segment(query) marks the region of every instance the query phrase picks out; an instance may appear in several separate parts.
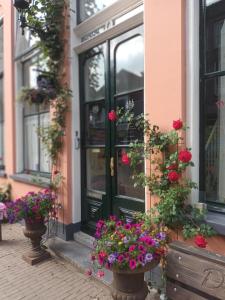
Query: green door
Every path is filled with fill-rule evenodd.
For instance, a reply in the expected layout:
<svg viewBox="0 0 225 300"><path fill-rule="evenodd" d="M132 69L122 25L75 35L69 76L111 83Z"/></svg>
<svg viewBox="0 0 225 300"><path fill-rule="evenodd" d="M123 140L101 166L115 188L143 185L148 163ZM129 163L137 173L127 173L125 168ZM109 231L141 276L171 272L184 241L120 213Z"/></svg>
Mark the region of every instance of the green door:
<svg viewBox="0 0 225 300"><path fill-rule="evenodd" d="M134 184L129 166L122 163L121 159L122 155L128 148L131 141L142 137L138 136L135 130L128 127L126 123L116 125L116 122L112 122L108 120L108 112L115 110L119 107L127 107L133 103L135 114L143 113L144 105L144 96L143 92L144 78L143 27L140 26L88 51L80 56L81 100L82 156L82 229L89 233L93 233L95 229L95 224L98 219L107 217L110 215L115 214L120 217L132 217L133 211L144 211L144 201L145 193L143 188L138 187L134 188ZM144 169L144 164L139 169Z"/></svg>

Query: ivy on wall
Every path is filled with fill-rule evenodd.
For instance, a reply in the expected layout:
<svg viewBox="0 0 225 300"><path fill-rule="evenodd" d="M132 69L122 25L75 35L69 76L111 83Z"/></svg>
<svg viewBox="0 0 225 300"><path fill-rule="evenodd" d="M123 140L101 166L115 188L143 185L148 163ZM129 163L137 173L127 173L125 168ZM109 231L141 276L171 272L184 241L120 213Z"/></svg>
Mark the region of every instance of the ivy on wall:
<svg viewBox="0 0 225 300"><path fill-rule="evenodd" d="M52 116L50 126L39 128L38 132L41 139L48 152L52 162L53 167L57 165L59 154L63 148L63 137L65 136L66 122L66 113L68 110L68 102L71 95L71 92L65 81L64 74L65 76L64 68L66 61L65 45L66 43L66 30L68 30L67 21L68 4L67 0L37 0L32 3L26 13L26 21L32 36L37 38L37 47L40 51L40 59L45 62L43 69L41 69L40 74L37 79L38 88L34 89L27 88L23 89L20 98L23 101L38 104L44 103L49 103L52 110Z"/></svg>

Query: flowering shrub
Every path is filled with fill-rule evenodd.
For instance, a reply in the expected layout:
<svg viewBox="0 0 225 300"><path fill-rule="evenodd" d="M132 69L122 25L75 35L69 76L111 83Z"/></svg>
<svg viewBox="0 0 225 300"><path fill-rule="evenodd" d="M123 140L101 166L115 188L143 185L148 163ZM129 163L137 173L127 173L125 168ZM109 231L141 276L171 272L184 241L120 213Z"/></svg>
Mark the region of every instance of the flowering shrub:
<svg viewBox="0 0 225 300"><path fill-rule="evenodd" d="M154 218L155 224L162 224L172 229L183 229L183 234L185 238L190 238L199 235L203 237L214 235L214 232L210 226L205 223L204 218L205 212L188 205L186 201L192 189L197 187L196 183L192 182L185 173L188 168L194 166L192 159L191 149L184 147L183 132L186 128L181 120L174 120L172 124L172 130L165 132L160 131L159 126L150 124L143 114L135 117L132 102L128 109L118 109L117 114L118 117L117 124L126 122L127 126L139 132L139 136L145 136L144 140L134 140L129 146L129 150L126 154L125 158L122 156L121 162L126 165L129 164L133 175L134 186L148 187L152 195L157 195L159 200L151 210L150 213ZM143 172L139 172L140 168L138 166L142 163L144 159L149 160L151 167L151 172L147 173Z"/></svg>
<svg viewBox="0 0 225 300"><path fill-rule="evenodd" d="M167 241L167 235L165 230L152 226L147 219L140 215L134 222L119 220L114 216L111 216L109 220L105 221L103 220L99 220L96 226L96 233L95 235L97 240L95 244L94 252L92 255L92 261L100 267L105 267L108 269L117 268L134 270L140 267L143 267L154 260L158 261L165 256L165 248Z"/></svg>
<svg viewBox="0 0 225 300"><path fill-rule="evenodd" d="M7 214L9 223L13 223L19 221L23 219L27 222L32 224L36 221L40 221L44 220L48 217L50 213L54 214L54 204L55 196L51 190L45 189L47 190L37 192L37 193L33 192L29 192L24 196L18 199L14 202L7 202Z"/></svg>

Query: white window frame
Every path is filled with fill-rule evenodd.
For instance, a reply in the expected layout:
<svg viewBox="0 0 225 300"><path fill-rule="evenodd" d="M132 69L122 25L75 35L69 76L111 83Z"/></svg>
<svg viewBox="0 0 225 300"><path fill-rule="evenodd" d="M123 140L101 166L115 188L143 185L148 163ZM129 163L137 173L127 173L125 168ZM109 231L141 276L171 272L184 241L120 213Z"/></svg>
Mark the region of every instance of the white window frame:
<svg viewBox="0 0 225 300"><path fill-rule="evenodd" d="M187 131L186 139L188 147L191 147L192 151L192 159L195 165L195 167L189 169L189 175L192 181L199 183L199 141L200 137L199 132L199 115L200 111L199 104L200 100L199 93L200 86L199 77L200 60L199 53L199 18L200 10L199 12L200 5L199 0L186 0L186 18L187 22L186 29L186 122L189 128ZM199 189L193 189L191 195L191 200L192 204L199 202Z"/></svg>

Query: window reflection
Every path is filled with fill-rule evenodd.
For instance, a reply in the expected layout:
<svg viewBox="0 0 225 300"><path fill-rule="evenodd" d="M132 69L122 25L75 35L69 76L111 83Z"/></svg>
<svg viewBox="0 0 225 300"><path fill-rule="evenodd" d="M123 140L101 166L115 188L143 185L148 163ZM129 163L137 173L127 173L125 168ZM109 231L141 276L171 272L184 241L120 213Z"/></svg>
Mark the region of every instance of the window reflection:
<svg viewBox="0 0 225 300"><path fill-rule="evenodd" d="M79 0L79 18L81 22L95 14L99 11L109 6L118 0Z"/></svg>
<svg viewBox="0 0 225 300"><path fill-rule="evenodd" d="M143 39L141 36L137 36L119 45L116 51L116 93L119 93L132 90L143 88L144 82L144 50Z"/></svg>
<svg viewBox="0 0 225 300"><path fill-rule="evenodd" d="M86 105L86 144L91 145L97 144L98 145L104 145L105 143L105 105L104 101L99 103L95 103Z"/></svg>
<svg viewBox="0 0 225 300"><path fill-rule="evenodd" d="M105 149L96 148L94 149L88 149L86 153L86 161L87 185L87 189L90 190L95 190L103 192L105 191Z"/></svg>
<svg viewBox="0 0 225 300"><path fill-rule="evenodd" d="M145 197L145 192L144 188L140 187L141 186L134 187L134 181L132 178L132 174L131 169L129 165L124 165L121 160L123 151L127 151L124 149L119 149L117 152L117 191L118 195L125 196L133 198L144 199ZM144 170L144 161L143 163L138 165L136 171L139 172L143 172Z"/></svg>
<svg viewBox="0 0 225 300"><path fill-rule="evenodd" d="M205 137L205 173L206 183L205 181L206 197L207 201L217 201L225 203L225 175L224 171L225 167L225 87L225 77L221 77L217 78L206 80L205 106L206 112Z"/></svg>
<svg viewBox="0 0 225 300"><path fill-rule="evenodd" d="M93 101L99 99L105 98L105 71L104 58L103 54L100 53L86 60L85 65L84 71L85 85L85 101Z"/></svg>

